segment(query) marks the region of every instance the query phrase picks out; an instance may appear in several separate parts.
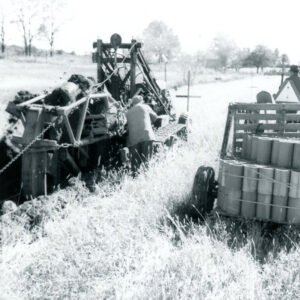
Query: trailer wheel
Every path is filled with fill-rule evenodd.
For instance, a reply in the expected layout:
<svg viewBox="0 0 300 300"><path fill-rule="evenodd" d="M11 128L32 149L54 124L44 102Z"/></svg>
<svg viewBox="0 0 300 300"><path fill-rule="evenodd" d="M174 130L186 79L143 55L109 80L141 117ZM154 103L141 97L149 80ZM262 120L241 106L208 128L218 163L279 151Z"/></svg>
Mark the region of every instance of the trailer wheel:
<svg viewBox="0 0 300 300"><path fill-rule="evenodd" d="M217 183L215 180L215 173L213 168L206 166L202 166L198 168L195 176L192 191L192 201L203 217L208 214L212 210L214 205L214 201L217 195Z"/></svg>

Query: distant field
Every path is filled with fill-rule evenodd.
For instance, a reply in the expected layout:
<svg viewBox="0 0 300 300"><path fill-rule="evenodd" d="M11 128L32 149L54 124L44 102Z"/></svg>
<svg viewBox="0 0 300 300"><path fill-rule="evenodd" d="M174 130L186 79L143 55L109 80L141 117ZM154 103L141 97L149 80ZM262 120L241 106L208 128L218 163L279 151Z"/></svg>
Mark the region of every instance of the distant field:
<svg viewBox="0 0 300 300"><path fill-rule="evenodd" d="M64 82L73 74L81 74L87 76L92 76L96 79L96 64L91 63L91 58L88 56L62 55L64 56L58 56L45 58L37 57L28 58L24 57L14 57L6 59L0 59L0 118L4 121L0 121L0 135L3 129L7 115L4 111L8 101L13 99L15 94L20 90L27 90L33 93L39 93L45 90L50 90ZM249 76L249 69L246 74L233 72L221 73L210 70L203 70L198 74L196 78L193 78L194 83L200 83L219 81L223 81L241 78ZM173 63L167 66L167 84L168 88L179 87L185 83L183 69L177 64ZM159 84L164 84L164 64L158 65L150 65L152 72Z"/></svg>

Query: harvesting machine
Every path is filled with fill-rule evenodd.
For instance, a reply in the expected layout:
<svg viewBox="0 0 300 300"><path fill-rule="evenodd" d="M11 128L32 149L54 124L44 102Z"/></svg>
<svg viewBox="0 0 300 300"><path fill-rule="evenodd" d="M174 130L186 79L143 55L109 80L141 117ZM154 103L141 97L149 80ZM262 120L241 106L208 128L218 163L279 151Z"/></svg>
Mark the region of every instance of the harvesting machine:
<svg viewBox="0 0 300 300"><path fill-rule="evenodd" d="M194 203L203 215L209 214L213 211L225 216L252 219L275 223L300 225L300 103L259 104L255 103L235 103L229 105L219 163L219 174L218 181L215 180L215 173L212 167L201 166L196 173L192 194Z"/></svg>
<svg viewBox="0 0 300 300"><path fill-rule="evenodd" d="M21 136L13 136L5 141L10 144L9 150L16 149L15 154L0 164L0 200L11 199L21 201L50 193L71 174L72 176L99 166L112 164L116 166L121 164L120 158L122 150L125 146L126 124L125 112L127 103L132 96L139 94L144 96L159 116L156 126L156 136L158 142L164 143L185 130L185 120L177 122L173 113L171 103L166 91L161 89L151 74L150 69L141 50L142 44L133 39L130 43L123 43L120 35L114 34L108 44L99 39L93 44L94 51L92 59L97 65L97 82L91 83L90 79L84 79L79 75L72 76L70 80L61 87L48 94L43 94L26 101L20 102L13 101L8 104L7 111L22 122L24 129Z"/></svg>

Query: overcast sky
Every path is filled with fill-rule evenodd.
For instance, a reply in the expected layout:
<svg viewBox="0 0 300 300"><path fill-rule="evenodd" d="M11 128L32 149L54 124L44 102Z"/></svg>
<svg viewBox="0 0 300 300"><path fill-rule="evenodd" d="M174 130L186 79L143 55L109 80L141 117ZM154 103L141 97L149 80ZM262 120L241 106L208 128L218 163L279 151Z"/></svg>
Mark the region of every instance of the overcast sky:
<svg viewBox="0 0 300 300"><path fill-rule="evenodd" d="M211 0L207 1L201 0L109 0L105 1L97 0L68 0L67 10L65 14L66 22L57 39L56 48L63 48L67 50L73 50L79 53L92 51L91 44L98 37L105 41L109 40L111 34L117 32L123 37L123 41L129 41L134 36L141 36L143 31L152 20L159 20L165 22L179 37L182 48L185 52L192 53L198 50L206 50L216 33L224 33L234 40L238 46L252 48L258 44L263 44L273 49L277 47L281 53L288 53L292 63L300 63L300 44L298 40L299 24L300 0L287 0L283 1L273 0Z"/></svg>

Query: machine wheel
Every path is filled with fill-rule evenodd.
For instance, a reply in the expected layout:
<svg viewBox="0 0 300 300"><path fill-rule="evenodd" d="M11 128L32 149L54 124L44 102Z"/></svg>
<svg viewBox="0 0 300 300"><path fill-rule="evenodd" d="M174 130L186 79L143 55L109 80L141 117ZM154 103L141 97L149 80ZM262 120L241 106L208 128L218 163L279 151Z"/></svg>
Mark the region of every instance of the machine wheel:
<svg viewBox="0 0 300 300"><path fill-rule="evenodd" d="M195 176L192 191L192 201L203 217L207 214L212 210L214 205L214 201L217 195L217 183L215 180L215 173L213 168L206 166L202 166L198 168Z"/></svg>

